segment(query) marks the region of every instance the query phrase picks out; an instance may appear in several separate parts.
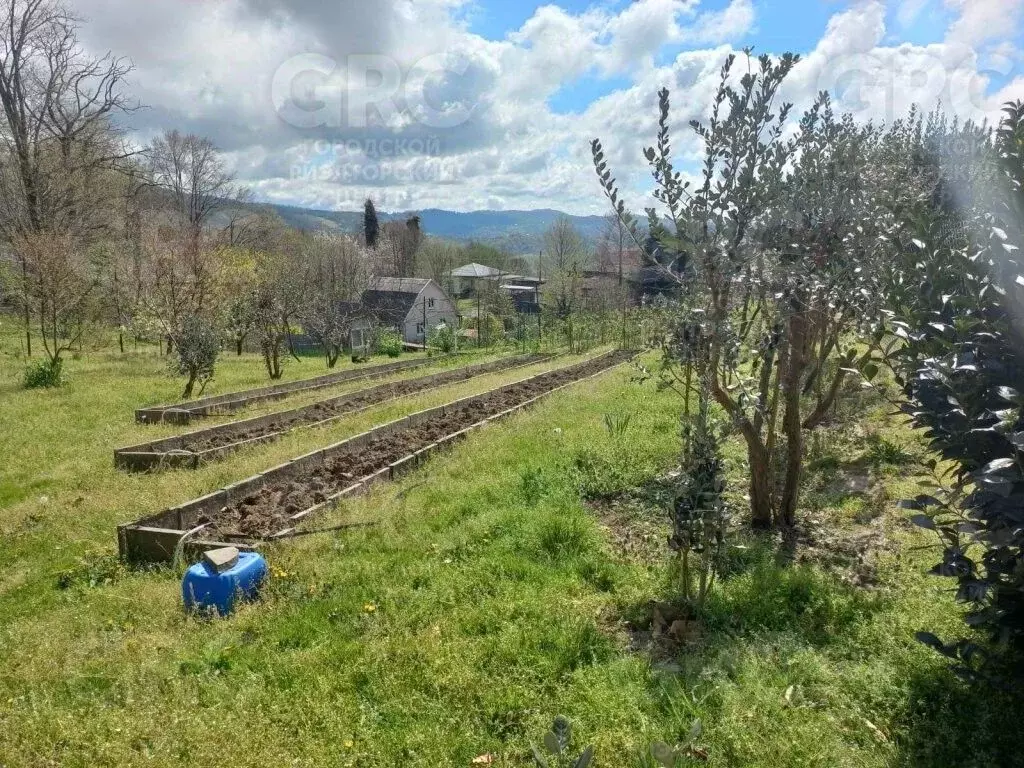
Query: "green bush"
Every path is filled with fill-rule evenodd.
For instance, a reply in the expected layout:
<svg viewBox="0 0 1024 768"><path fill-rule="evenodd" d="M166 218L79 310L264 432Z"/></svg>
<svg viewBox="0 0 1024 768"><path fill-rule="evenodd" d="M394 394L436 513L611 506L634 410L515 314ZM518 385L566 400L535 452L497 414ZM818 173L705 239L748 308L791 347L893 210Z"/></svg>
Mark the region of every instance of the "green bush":
<svg viewBox="0 0 1024 768"><path fill-rule="evenodd" d="M582 448L573 453L569 459L567 468L569 475L583 497L589 499L608 499L616 497L642 480L633 470L635 469L629 458L628 451L619 449L608 449Z"/></svg>
<svg viewBox="0 0 1024 768"><path fill-rule="evenodd" d="M458 343L458 335L455 329L445 323L442 323L433 329L429 334L427 343L429 348L437 350L445 354L452 354L457 351Z"/></svg>
<svg viewBox="0 0 1024 768"><path fill-rule="evenodd" d="M375 348L376 353L385 355L392 358L399 357L403 350L403 342L401 337L396 331L390 330L382 332L376 337Z"/></svg>
<svg viewBox="0 0 1024 768"><path fill-rule="evenodd" d="M53 360L40 360L29 365L24 372L24 387L28 389L37 388L48 388L61 386L65 382L62 372L63 364L60 358Z"/></svg>
<svg viewBox="0 0 1024 768"><path fill-rule="evenodd" d="M181 331L175 338L177 358L171 362L170 367L176 374L186 377L187 381L182 396L183 400L192 397L195 385L200 384L199 394L201 395L207 384L213 377L216 362L220 352L220 332L213 324L198 316L187 317Z"/></svg>

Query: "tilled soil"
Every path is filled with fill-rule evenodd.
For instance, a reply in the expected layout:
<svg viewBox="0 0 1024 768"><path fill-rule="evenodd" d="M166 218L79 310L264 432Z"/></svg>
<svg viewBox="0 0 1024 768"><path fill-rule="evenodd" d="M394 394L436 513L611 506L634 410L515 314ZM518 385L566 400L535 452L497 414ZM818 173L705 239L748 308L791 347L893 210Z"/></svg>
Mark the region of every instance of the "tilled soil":
<svg viewBox="0 0 1024 768"><path fill-rule="evenodd" d="M510 385L489 393L470 403L451 409L416 426L376 438L368 443L332 454L323 465L303 473L268 483L239 502L220 511L215 520L200 518L199 523L213 523L212 528L222 534L239 534L256 537L265 536L288 527L290 516L324 501L331 495L406 456L458 431L564 384L600 372L630 357L632 353L620 352L542 375L528 381Z"/></svg>
<svg viewBox="0 0 1024 768"><path fill-rule="evenodd" d="M193 452L209 450L287 431L301 426L315 424L334 417L402 396L504 370L524 363L517 361L509 361L509 365L482 371L467 369L445 372L437 378L429 378L437 374L376 386L337 398L338 402L324 401L300 408L282 412L278 418L249 428L210 434L197 433L195 437L182 445L182 449Z"/></svg>

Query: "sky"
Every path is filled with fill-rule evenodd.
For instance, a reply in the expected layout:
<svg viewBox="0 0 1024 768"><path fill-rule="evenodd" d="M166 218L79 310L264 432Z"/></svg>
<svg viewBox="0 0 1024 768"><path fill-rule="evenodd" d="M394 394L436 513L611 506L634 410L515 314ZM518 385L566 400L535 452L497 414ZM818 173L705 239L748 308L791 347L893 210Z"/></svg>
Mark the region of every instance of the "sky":
<svg viewBox="0 0 1024 768"><path fill-rule="evenodd" d="M655 141L658 89L671 89L673 145L680 169L696 168L700 148L688 124L707 115L725 57L735 52L745 68L743 48L774 55L789 51L802 56L782 90L797 119L819 91L829 91L838 110L851 112L858 120L893 121L915 104L927 110L937 105L964 119L997 121L1002 102L1024 98L1024 0L616 0L569 0L541 5L514 0L68 0L82 21L81 42L91 53L124 56L134 64L127 90L143 107L122 119L132 138L142 144L170 128L210 137L233 173L261 201L332 210L357 210L368 196L384 211L436 208L456 210L552 208L582 215L608 212L590 162L590 140L598 136L632 209L650 205L650 175L641 151Z"/></svg>

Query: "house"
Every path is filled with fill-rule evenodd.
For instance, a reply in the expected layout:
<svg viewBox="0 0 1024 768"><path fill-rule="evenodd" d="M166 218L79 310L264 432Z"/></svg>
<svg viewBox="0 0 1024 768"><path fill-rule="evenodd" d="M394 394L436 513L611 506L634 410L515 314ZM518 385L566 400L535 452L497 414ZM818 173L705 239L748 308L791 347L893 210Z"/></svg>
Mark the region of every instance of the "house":
<svg viewBox="0 0 1024 768"><path fill-rule="evenodd" d="M538 314L540 310L540 289L544 282L541 278L511 274L507 274L501 278L501 288L510 295L516 312L522 314Z"/></svg>
<svg viewBox="0 0 1024 768"><path fill-rule="evenodd" d="M369 286L361 295L360 306L365 315L353 324L353 339L357 336L356 332L369 328L374 320L378 326L397 329L405 342L411 344L424 344L428 333L442 323L458 328L458 315L454 303L437 283L428 278L403 278L379 277L372 279Z"/></svg>
<svg viewBox="0 0 1024 768"><path fill-rule="evenodd" d="M470 263L452 270L450 274L454 281L456 294L460 297L465 298L475 295L479 281L496 281L503 277L506 273L498 269L477 263Z"/></svg>
<svg viewBox="0 0 1024 768"><path fill-rule="evenodd" d="M678 283L670 277L663 264L674 270L685 269L685 260L679 257L674 260L664 253L655 240L649 237L645 245L646 253L635 247L623 248L620 254L607 249L599 250L595 262L588 268L583 270L582 293L585 300L616 295L620 282L626 290L629 303L636 305L644 304L658 296L672 296L678 289Z"/></svg>

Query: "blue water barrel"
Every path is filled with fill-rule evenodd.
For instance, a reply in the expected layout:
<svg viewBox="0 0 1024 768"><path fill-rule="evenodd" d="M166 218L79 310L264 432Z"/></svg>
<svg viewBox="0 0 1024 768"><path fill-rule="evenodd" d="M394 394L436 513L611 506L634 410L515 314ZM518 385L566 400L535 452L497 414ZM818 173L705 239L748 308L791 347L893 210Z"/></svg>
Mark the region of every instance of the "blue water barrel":
<svg viewBox="0 0 1024 768"><path fill-rule="evenodd" d="M229 614L233 609L236 599L254 599L267 573L267 563L261 554L253 552L241 552L237 563L229 569L219 572L212 566L204 562L197 563L188 568L182 581L182 593L186 609L204 611L214 607L221 616Z"/></svg>

